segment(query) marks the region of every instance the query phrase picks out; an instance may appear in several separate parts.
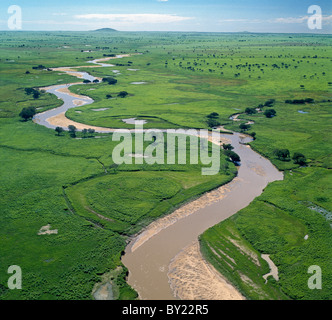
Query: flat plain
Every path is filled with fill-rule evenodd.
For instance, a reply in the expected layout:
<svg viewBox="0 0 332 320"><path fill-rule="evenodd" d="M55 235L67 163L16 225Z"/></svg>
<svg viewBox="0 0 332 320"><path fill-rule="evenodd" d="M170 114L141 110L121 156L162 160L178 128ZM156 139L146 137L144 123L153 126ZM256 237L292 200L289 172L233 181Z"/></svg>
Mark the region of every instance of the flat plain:
<svg viewBox="0 0 332 320"><path fill-rule="evenodd" d="M78 81L76 77L49 69L60 67L81 67L78 71L86 71L87 61L117 54L131 54L125 58L114 60L115 68L90 67L88 72L98 78L115 78L117 83L82 84L69 88L74 93L88 96L96 101L92 104L71 109L65 114L69 119L89 125L111 128L135 128L122 120L134 118L147 121L145 128L181 128L212 129L210 114L217 113L216 123L234 131L242 131L256 137L250 146L271 161L285 176L284 181L274 182L246 208L228 220L206 231L200 238L200 247L204 257L248 299L332 299L331 171L331 35L278 34L161 33L0 32L0 101L1 195L0 234L0 299L93 299L92 290L105 274L110 274L115 299L137 299L137 294L126 282L127 271L120 260L129 238L156 219L170 213L183 204L232 180L236 175L235 165L222 154L220 174L210 177L201 175L201 165L149 165L114 166L111 155L115 144L110 133L87 138L79 131L75 140L66 131L60 135L31 121L22 121L19 115L23 108L35 107L39 113L62 105L55 95L43 92L37 98L27 94L26 88L39 88ZM15 291L7 289L7 269L11 264L20 265L25 274L23 290ZM312 265L319 265L323 272L323 289L314 291L308 288L308 268ZM269 266L260 254L269 254L279 270L279 282L270 277L266 283L262 276L269 272ZM48 225L59 233L50 235L38 235L39 229ZM242 252L248 250L258 256L258 263L247 258ZM291 158L299 152L306 158L304 163ZM274 109L277 116L267 117L263 112ZM239 122L230 120L230 116L241 113ZM286 149L290 152L284 157L275 151ZM123 91L129 93L124 99L118 95ZM250 127L239 126L251 122Z"/></svg>

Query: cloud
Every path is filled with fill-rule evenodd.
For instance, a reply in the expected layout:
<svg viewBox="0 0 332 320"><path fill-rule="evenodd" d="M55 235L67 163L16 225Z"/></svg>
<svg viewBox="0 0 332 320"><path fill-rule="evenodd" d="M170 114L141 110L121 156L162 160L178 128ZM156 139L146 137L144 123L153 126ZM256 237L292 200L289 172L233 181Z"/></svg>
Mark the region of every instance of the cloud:
<svg viewBox="0 0 332 320"><path fill-rule="evenodd" d="M240 22L249 23L269 23L290 24L299 24L306 23L311 16L304 16L300 17L283 17L272 19L227 19L219 20L219 23L232 23L237 22L242 23ZM328 16L324 16L322 17L322 21L326 24L330 24L332 21L332 15Z"/></svg>
<svg viewBox="0 0 332 320"><path fill-rule="evenodd" d="M86 14L82 15L76 15L73 17L77 19L100 20L105 20L109 22L127 23L134 24L152 24L171 23L180 22L195 19L192 17L185 17L172 14Z"/></svg>
<svg viewBox="0 0 332 320"><path fill-rule="evenodd" d="M282 23L289 24L287 23L294 24L298 24L303 23L308 21L312 16L304 16L300 17L294 17L282 18L278 18L270 21L273 22L278 23ZM322 16L322 21L328 24L332 21L332 15L328 16Z"/></svg>

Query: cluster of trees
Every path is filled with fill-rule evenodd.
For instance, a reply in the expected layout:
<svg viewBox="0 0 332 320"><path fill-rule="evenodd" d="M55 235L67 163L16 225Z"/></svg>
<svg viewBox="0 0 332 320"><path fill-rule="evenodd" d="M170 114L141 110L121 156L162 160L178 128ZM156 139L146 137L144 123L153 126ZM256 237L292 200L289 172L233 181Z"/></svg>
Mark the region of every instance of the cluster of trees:
<svg viewBox="0 0 332 320"><path fill-rule="evenodd" d="M119 92L117 96L121 98L124 98L128 96L130 94L126 91L123 91ZM107 99L111 99L113 96L111 94L107 94L106 97Z"/></svg>
<svg viewBox="0 0 332 320"><path fill-rule="evenodd" d="M104 77L103 79L102 77L102 82L106 82L110 85L115 85L118 81L118 80L112 77Z"/></svg>
<svg viewBox="0 0 332 320"><path fill-rule="evenodd" d="M269 107L269 108L273 107L274 103L275 103L275 99L269 99L263 104L261 104L257 107L249 108L249 107L245 109L245 113L248 115L252 115L257 113L258 112L257 109L261 109L260 110L264 107ZM264 112L264 114L267 118L271 118L275 116L276 116L276 111L273 109L269 109ZM244 130L246 130L245 127Z"/></svg>
<svg viewBox="0 0 332 320"><path fill-rule="evenodd" d="M91 81L86 79L82 82L86 84L88 84L92 82ZM99 81L100 80L96 79L92 81L94 83L99 83Z"/></svg>
<svg viewBox="0 0 332 320"><path fill-rule="evenodd" d="M208 120L207 121L208 126L211 128L220 126L221 124L219 120L219 114L215 112L213 112L207 116Z"/></svg>
<svg viewBox="0 0 332 320"><path fill-rule="evenodd" d="M285 100L285 103L290 104L298 104L313 103L315 102L314 99L310 98L305 98L307 99L299 99L289 100Z"/></svg>
<svg viewBox="0 0 332 320"><path fill-rule="evenodd" d="M249 108L249 107L245 109L245 113L249 115L256 114L257 112L256 108Z"/></svg>
<svg viewBox="0 0 332 320"><path fill-rule="evenodd" d="M28 95L32 95L34 99L38 99L41 95L41 92L40 91L33 88L25 88L25 93Z"/></svg>
<svg viewBox="0 0 332 320"><path fill-rule="evenodd" d="M46 69L46 67L42 65L39 65L35 67L32 67L33 70L41 70Z"/></svg>
<svg viewBox="0 0 332 320"><path fill-rule="evenodd" d="M68 128L69 133L72 138L75 138L76 136L77 128L73 125L69 125ZM91 138L95 132L95 130L93 129L83 129L82 132L84 138L88 137L87 136L88 134ZM65 130L61 127L56 127L55 131L59 137L64 131Z"/></svg>
<svg viewBox="0 0 332 320"><path fill-rule="evenodd" d="M307 164L307 160L305 156L302 153L296 152L292 155L294 156L292 158L290 152L288 149L275 149L273 153L279 160L284 161L289 161L292 159L294 162L294 164L302 165L306 165Z"/></svg>
<svg viewBox="0 0 332 320"><path fill-rule="evenodd" d="M239 155L233 151L234 147L230 144L223 144L224 153L228 158L229 156L230 160L236 164L237 164L242 161L241 160Z"/></svg>

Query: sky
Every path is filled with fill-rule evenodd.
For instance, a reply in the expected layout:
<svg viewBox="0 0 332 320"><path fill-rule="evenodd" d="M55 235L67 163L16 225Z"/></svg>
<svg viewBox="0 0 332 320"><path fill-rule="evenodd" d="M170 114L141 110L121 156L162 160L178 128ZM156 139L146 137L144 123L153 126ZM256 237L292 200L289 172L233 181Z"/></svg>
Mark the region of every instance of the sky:
<svg viewBox="0 0 332 320"><path fill-rule="evenodd" d="M178 31L211 32L262 32L285 33L332 33L332 0L326 0L192 0L68 0L0 0L0 30L12 30L16 28L25 31L87 31L102 28L113 28L120 31ZM322 19L321 28L313 16L317 11L308 12L308 8L313 5L320 6ZM315 29L309 28L308 21L313 22ZM16 20L21 15L22 19ZM19 6L10 9L14 5Z"/></svg>

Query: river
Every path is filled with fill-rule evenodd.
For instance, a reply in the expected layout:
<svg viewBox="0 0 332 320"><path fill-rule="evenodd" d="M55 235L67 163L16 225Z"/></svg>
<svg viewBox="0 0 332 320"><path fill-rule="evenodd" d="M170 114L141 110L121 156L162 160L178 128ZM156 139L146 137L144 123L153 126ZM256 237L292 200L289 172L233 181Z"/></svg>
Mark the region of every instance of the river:
<svg viewBox="0 0 332 320"><path fill-rule="evenodd" d="M271 163L243 143L250 142L250 138L238 133L234 133L221 136L230 142L241 159L241 164L238 171L238 176L231 182L223 187L223 196L219 199L203 206L203 207L171 220L162 218L145 229L134 239L129 243L122 261L129 271L128 283L139 293L140 299L155 300L169 300L181 298L171 289L172 277L169 267L184 249L197 242L198 237L209 228L230 217L250 204L255 198L261 194L266 186L271 182L283 179L283 174L276 169ZM39 124L53 129L60 124L66 131L69 124L74 124L81 130L92 126L75 123L65 117L65 113L68 109L77 107L79 105L90 104L94 102L91 98L71 94L67 88L79 83L60 85L44 88L48 92L54 94L65 102L62 106L36 115L33 120ZM96 78L85 72L75 72L75 67L54 69L74 75L82 79L95 80ZM112 65L101 63L112 58L89 61L100 67L111 67ZM114 129L93 127L98 132L113 132ZM153 228L160 221L161 228ZM63 116L60 122L55 121L59 116ZM195 282L195 276L187 280ZM114 57L121 58L128 55Z"/></svg>

